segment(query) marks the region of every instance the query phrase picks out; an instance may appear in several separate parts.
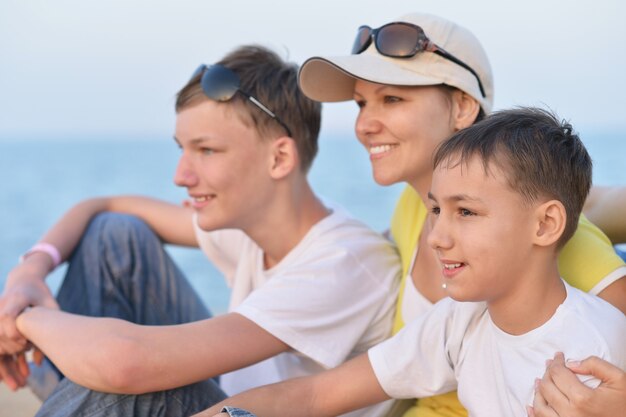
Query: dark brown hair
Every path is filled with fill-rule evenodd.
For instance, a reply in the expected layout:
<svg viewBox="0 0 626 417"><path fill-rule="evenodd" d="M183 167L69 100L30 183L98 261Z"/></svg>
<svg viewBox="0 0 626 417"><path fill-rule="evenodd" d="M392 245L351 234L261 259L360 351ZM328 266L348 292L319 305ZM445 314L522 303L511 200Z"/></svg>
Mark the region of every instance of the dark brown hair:
<svg viewBox="0 0 626 417"><path fill-rule="evenodd" d="M494 163L505 173L508 183L513 190L519 193L526 202L532 203L543 197L560 201L565 207L567 219L564 231L558 242L558 247L562 247L575 232L583 205L591 186L592 176L592 161L582 142L569 123L559 120L555 114L542 109L529 107L495 112L481 121L456 133L438 147L434 156L434 167L444 164L448 167L453 167L463 163L467 164L473 156L479 157L482 161L485 171L489 173L489 164Z"/></svg>
<svg viewBox="0 0 626 417"><path fill-rule="evenodd" d="M299 89L297 83L298 65L283 60L274 52L264 47L256 45L244 45L233 50L217 63L234 71L240 77L240 89L253 96L270 109L290 130L297 147L301 171L307 173L318 151L318 138L321 120L321 104L306 97ZM225 103L242 110L245 119L250 120L261 136L273 138L285 134L284 128L247 99L241 94L235 94L231 100ZM188 82L177 94L176 111L178 112L201 101L210 99L203 94L199 75Z"/></svg>

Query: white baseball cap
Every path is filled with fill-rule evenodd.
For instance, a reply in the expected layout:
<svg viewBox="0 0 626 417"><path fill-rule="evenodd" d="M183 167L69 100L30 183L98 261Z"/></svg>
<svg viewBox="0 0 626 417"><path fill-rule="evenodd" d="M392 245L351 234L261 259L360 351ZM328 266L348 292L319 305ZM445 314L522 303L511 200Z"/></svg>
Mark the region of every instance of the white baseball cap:
<svg viewBox="0 0 626 417"><path fill-rule="evenodd" d="M361 54L328 57L316 56L308 59L301 67L299 73L299 85L304 94L315 101L332 102L351 100L353 96L355 80L360 79L375 83L402 86L412 86L444 84L458 88L477 100L485 113L489 113L493 105L493 78L491 69L486 53L477 38L468 30L452 22L437 16L421 13L413 13L398 18L393 22L405 22L420 27L431 42L472 69L474 73L463 66L434 52L420 52L409 58L394 58L382 55L373 41Z"/></svg>

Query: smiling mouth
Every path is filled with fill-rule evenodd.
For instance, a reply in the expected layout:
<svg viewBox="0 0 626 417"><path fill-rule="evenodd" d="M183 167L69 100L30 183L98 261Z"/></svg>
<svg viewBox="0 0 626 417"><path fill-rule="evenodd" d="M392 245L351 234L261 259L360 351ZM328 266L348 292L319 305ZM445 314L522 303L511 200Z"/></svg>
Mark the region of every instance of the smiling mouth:
<svg viewBox="0 0 626 417"><path fill-rule="evenodd" d="M211 200L215 198L215 195L203 195L199 196L191 196L192 206L193 207L197 209L199 209L207 205Z"/></svg>
<svg viewBox="0 0 626 417"><path fill-rule="evenodd" d="M385 145L381 145L373 146L370 147L369 150L370 155L377 155L382 154L388 152L397 146L398 145L394 145L386 144Z"/></svg>
<svg viewBox="0 0 626 417"><path fill-rule="evenodd" d="M442 273L445 278L449 278L450 279L454 277L465 269L466 265L467 264L460 262L456 262L458 263L442 263Z"/></svg>

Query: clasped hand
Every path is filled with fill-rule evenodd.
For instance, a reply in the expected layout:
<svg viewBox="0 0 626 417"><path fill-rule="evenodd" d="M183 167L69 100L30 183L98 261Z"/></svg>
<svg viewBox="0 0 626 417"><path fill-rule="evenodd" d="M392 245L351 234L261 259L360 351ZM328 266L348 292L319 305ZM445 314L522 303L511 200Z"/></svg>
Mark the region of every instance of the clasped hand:
<svg viewBox="0 0 626 417"><path fill-rule="evenodd" d="M17 328L16 320L20 313L30 306L45 306L53 308L58 308L56 301L44 281L47 271L43 271L35 265L25 263L17 266L9 273L4 291L0 297L0 379L13 391L25 386L29 371L26 359L25 353L33 347ZM35 348L33 357L34 361L39 364L43 358L42 353Z"/></svg>

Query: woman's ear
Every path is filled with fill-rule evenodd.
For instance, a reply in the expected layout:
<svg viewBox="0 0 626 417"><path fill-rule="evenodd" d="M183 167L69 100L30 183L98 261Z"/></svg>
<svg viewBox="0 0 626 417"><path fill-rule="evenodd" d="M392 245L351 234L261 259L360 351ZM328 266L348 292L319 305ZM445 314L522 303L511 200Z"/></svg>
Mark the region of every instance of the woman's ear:
<svg viewBox="0 0 626 417"><path fill-rule="evenodd" d="M459 89L453 92L453 110L452 115L453 119L453 126L455 130L461 130L470 126L475 122L480 110L480 104L472 97Z"/></svg>
<svg viewBox="0 0 626 417"><path fill-rule="evenodd" d="M283 178L292 172L298 165L298 154L295 142L292 138L285 136L274 139L271 147L270 176L274 179L279 179Z"/></svg>
<svg viewBox="0 0 626 417"><path fill-rule="evenodd" d="M537 207L536 212L536 217L537 225L536 232L534 237L535 241L534 243L540 246L548 246L554 244L559 240L563 233L566 225L566 221L567 217L564 205L559 200L550 200Z"/></svg>

